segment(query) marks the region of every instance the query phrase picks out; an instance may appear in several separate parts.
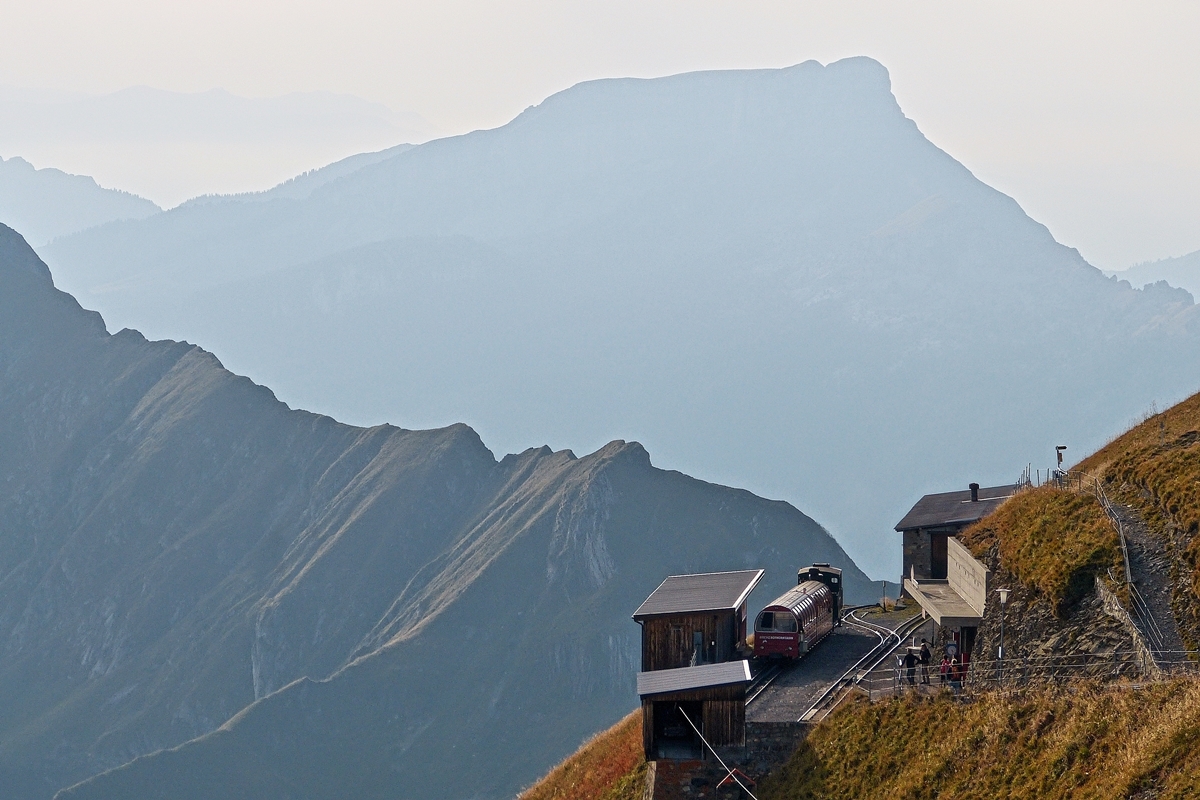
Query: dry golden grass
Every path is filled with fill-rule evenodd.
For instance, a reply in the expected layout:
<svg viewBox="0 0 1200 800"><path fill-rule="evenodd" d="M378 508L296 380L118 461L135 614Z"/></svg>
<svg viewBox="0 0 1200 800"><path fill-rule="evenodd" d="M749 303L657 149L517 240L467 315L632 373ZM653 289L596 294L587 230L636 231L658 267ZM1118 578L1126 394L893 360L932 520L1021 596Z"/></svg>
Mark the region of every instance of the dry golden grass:
<svg viewBox="0 0 1200 800"><path fill-rule="evenodd" d="M1081 463L1078 469L1101 480L1113 500L1134 506L1153 529L1161 531L1173 526L1182 534L1186 556L1191 568L1191 593L1176 596L1174 606L1186 640L1194 647L1200 644L1196 639L1200 632L1200 536L1196 535L1200 527L1200 393L1144 421Z"/></svg>
<svg viewBox="0 0 1200 800"><path fill-rule="evenodd" d="M521 794L517 800L641 800L646 770L642 744L642 716L639 708L611 728L597 735L582 745L579 750L551 770L544 778Z"/></svg>
<svg viewBox="0 0 1200 800"><path fill-rule="evenodd" d="M1139 488L1149 495L1130 499L1153 503L1159 512L1169 515L1185 532L1195 533L1200 526L1200 393L1162 413L1149 418L1081 463L1078 468L1100 478L1108 485L1118 488L1125 484Z"/></svg>
<svg viewBox="0 0 1200 800"><path fill-rule="evenodd" d="M1114 461L1132 455L1149 452L1188 433L1200 430L1200 392L1167 410L1149 417L1120 436L1080 463L1075 469L1093 475L1102 477Z"/></svg>
<svg viewBox="0 0 1200 800"><path fill-rule="evenodd" d="M946 698L923 700L913 697L872 704L862 700L848 703L817 727L784 768L766 780L758 793L760 800L803 800L828 797L899 800L946 797L968 800L972 798L1124 798L1147 789L1158 799L1200 797L1200 682L1188 679L1139 690L1078 684L1070 690L1031 691L1014 696L992 695L964 705Z"/></svg>
<svg viewBox="0 0 1200 800"><path fill-rule="evenodd" d="M1036 589L1058 614L1090 591L1095 576L1112 567L1120 568L1119 540L1101 505L1092 495L1043 487L1022 492L1004 503L993 513L963 532L961 540L979 557L996 545L1001 566L1023 584Z"/></svg>

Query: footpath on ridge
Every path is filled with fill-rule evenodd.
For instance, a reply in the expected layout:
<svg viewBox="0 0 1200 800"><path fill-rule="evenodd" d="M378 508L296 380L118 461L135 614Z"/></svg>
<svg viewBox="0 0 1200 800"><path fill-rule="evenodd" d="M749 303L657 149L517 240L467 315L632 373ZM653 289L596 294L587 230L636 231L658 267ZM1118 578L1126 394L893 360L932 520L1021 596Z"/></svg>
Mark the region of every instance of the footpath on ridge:
<svg viewBox="0 0 1200 800"><path fill-rule="evenodd" d="M1128 560L1132 581L1147 606L1154 623L1154 631L1143 631L1154 650L1160 653L1179 654L1186 650L1172 606L1172 566L1166 543L1151 531L1137 510L1127 505L1112 503L1112 510L1120 519L1128 550Z"/></svg>

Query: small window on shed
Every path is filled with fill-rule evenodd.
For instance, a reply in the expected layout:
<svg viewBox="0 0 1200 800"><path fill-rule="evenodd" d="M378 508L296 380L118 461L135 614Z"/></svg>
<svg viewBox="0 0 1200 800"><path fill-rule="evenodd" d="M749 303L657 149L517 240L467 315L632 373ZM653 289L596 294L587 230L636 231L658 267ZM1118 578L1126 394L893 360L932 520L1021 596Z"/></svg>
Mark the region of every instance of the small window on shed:
<svg viewBox="0 0 1200 800"><path fill-rule="evenodd" d="M769 631L774 630L775 622L775 616L774 612L768 611L762 611L759 616L756 623L755 629L759 631Z"/></svg>

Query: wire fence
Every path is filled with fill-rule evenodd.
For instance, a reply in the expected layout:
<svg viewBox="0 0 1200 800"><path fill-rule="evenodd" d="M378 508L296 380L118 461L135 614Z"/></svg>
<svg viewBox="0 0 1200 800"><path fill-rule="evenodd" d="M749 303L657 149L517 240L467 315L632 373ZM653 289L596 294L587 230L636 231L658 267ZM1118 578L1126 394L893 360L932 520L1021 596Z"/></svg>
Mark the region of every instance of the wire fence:
<svg viewBox="0 0 1200 800"><path fill-rule="evenodd" d="M1130 608L1128 612L1135 627L1142 636L1153 660L1159 667L1168 668L1172 660L1172 653L1167 650L1167 638L1158 619L1133 579L1125 521L1105 491L1103 485L1097 477L1082 471L1055 470L1046 470L1044 482L1037 471L1038 485L1053 485L1060 489L1081 492L1089 492L1096 497L1117 533L1122 559L1124 585L1128 591ZM1018 482L1018 489L1032 488L1034 484L1028 466ZM1123 585L1109 570L1109 577L1115 585Z"/></svg>
<svg viewBox="0 0 1200 800"><path fill-rule="evenodd" d="M1200 676L1200 651L1162 651L1158 672L1149 677L1140 664L1138 651L1131 649L1108 653L1061 655L1038 655L989 660L973 660L963 667L932 664L926 669L902 666L874 671L856 683L873 701L915 692L926 694L944 691L957 695L1011 688L1063 685L1083 679L1139 685L1160 682L1183 676Z"/></svg>

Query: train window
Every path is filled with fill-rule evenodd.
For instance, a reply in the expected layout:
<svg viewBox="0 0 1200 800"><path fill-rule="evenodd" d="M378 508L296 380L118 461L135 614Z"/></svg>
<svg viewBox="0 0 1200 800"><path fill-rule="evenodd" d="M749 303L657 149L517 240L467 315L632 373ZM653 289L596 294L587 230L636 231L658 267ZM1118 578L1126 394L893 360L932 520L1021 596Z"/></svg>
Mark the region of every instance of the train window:
<svg viewBox="0 0 1200 800"><path fill-rule="evenodd" d="M797 626L795 617L789 614L779 614L775 622L776 624L776 630L783 632L796 632Z"/></svg>
<svg viewBox="0 0 1200 800"><path fill-rule="evenodd" d="M759 616L755 628L756 630L767 631L774 630L775 622L775 616L774 612L764 611Z"/></svg>

